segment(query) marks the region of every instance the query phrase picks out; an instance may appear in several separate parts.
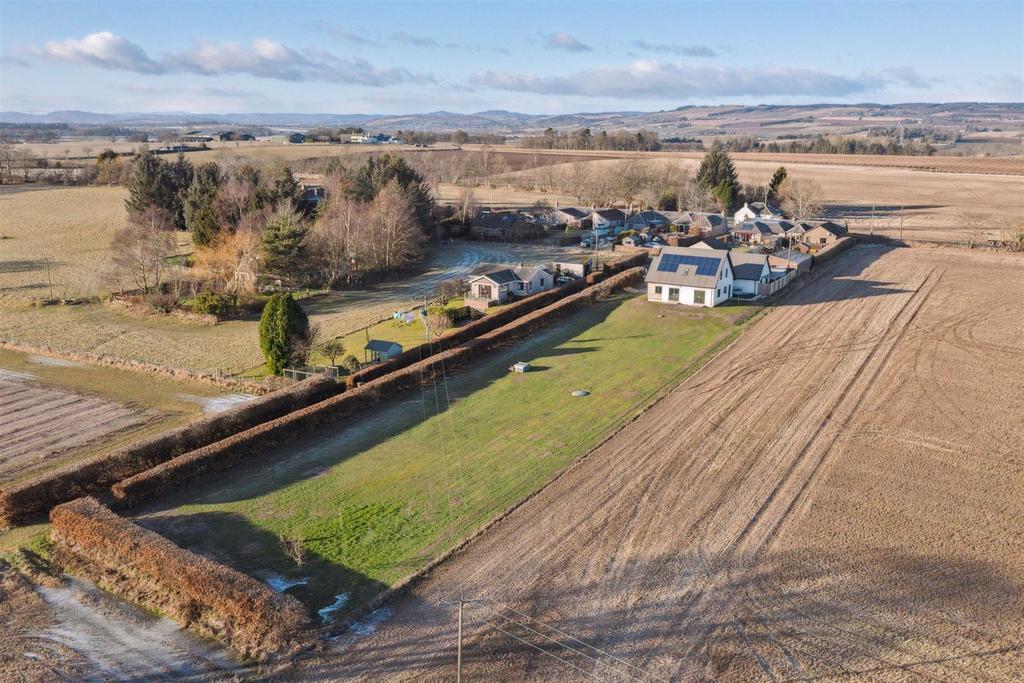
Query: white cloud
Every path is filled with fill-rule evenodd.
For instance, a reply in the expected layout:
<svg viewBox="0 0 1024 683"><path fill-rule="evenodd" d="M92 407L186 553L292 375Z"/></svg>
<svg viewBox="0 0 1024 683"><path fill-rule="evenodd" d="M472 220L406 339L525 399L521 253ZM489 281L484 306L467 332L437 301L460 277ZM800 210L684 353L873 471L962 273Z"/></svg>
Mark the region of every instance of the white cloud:
<svg viewBox="0 0 1024 683"><path fill-rule="evenodd" d="M610 67L585 70L566 76L539 76L527 73L484 71L474 74L469 81L475 85L504 90L539 94L612 98L667 99L687 99L705 97L777 96L806 96L839 97L878 90L888 82L884 77L868 75L853 77L804 68L771 67L753 68L665 63L654 60L638 60L625 67Z"/></svg>
<svg viewBox="0 0 1024 683"><path fill-rule="evenodd" d="M151 74L186 72L209 76L245 74L260 78L288 81L319 81L379 87L409 82L433 82L432 76L416 74L402 68L378 68L362 58L342 59L324 50L306 50L301 52L275 40L261 37L246 44L229 42L219 43L198 39L190 49L170 54L160 59L151 58L142 47L109 32L91 34L80 40L69 39L59 43L51 42L35 53L48 59L93 65L101 68Z"/></svg>
<svg viewBox="0 0 1024 683"><path fill-rule="evenodd" d="M53 60L94 65L102 68L124 70L147 74L163 73L165 69L161 64L151 58L142 47L126 39L106 31L90 34L81 39L69 39L59 42L49 42L37 52L42 55Z"/></svg>
<svg viewBox="0 0 1024 683"><path fill-rule="evenodd" d="M588 52L593 49L584 44L572 35L566 32L555 32L547 36L545 45L549 49L555 49L573 52Z"/></svg>
<svg viewBox="0 0 1024 683"><path fill-rule="evenodd" d="M691 45L685 46L673 44L657 43L652 43L642 40L634 40L632 44L637 49L648 51L665 52L681 56L698 57L715 57L716 53L712 48L702 45Z"/></svg>

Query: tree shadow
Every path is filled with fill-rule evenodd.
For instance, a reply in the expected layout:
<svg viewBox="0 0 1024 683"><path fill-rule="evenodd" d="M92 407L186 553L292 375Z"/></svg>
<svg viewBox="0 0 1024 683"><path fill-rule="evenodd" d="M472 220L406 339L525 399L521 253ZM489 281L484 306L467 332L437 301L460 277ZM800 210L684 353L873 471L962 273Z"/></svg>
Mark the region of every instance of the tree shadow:
<svg viewBox="0 0 1024 683"><path fill-rule="evenodd" d="M466 606L464 629L464 675L471 680L763 680L895 676L927 672L941 678L972 679L989 675L988 667L1000 658L1023 663L1019 609L1024 588L985 562L967 558L939 558L891 549L823 551L815 548L801 548L753 558L668 553L630 562L629 581L601 574L584 580L575 572L549 572L541 582L515 559L499 574L474 573L470 565L449 581L430 581L389 605L394 614L374 637L346 642L332 652L320 653L298 663L295 674L303 680L334 680L342 670L354 678L384 678L400 675L428 680L444 679L454 671L455 613L445 602L467 596L479 600Z"/></svg>
<svg viewBox="0 0 1024 683"><path fill-rule="evenodd" d="M250 520L236 513L218 512L198 512L194 513L135 518L135 522L166 537L179 546L231 567L267 584L284 594L294 597L306 607L314 628L325 628L344 623L387 588L385 584L349 567L327 558L316 549L326 545L345 543L341 537L316 537L302 538L304 553L301 566L287 553L279 535L269 530L255 526ZM318 611L337 603L341 603L337 610L325 612L326 619Z"/></svg>
<svg viewBox="0 0 1024 683"><path fill-rule="evenodd" d="M209 477L136 508L135 514L149 514L200 501L217 504L249 499L282 489L296 482L314 477L344 461L446 412L461 399L484 389L510 374L508 369L514 362L566 357L598 351L598 346L578 346L575 337L606 319L624 299L620 296L590 305L586 309L555 321L532 336L499 347L464 366L445 368L442 379L430 380L375 404L369 409L344 418L340 423L325 423L283 439L268 439L254 450L246 463L231 467L228 482L222 477ZM555 367L550 363L541 363L544 370Z"/></svg>

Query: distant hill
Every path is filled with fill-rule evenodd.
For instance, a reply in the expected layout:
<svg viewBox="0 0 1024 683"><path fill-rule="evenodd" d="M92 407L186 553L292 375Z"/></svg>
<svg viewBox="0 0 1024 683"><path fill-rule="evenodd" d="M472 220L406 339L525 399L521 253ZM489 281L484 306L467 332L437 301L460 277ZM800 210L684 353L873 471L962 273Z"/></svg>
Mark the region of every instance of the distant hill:
<svg viewBox="0 0 1024 683"><path fill-rule="evenodd" d="M538 133L549 127L562 130L588 126L601 129L655 130L663 137L681 136L686 137L745 134L765 138L806 135L815 132L853 134L875 128L896 126L963 129L970 127L1013 132L1024 130L1024 103L965 103L852 104L683 106L669 111L646 112L634 111L538 115L501 110L491 110L468 114L440 111L412 114L254 113L215 114L182 112L132 113L98 113L72 110L35 114L8 111L0 112L0 121L18 124L43 123L66 123L76 125L110 125L146 127L255 125L269 127L296 128L319 126L361 126L375 132L392 132L396 130L464 131L513 135Z"/></svg>

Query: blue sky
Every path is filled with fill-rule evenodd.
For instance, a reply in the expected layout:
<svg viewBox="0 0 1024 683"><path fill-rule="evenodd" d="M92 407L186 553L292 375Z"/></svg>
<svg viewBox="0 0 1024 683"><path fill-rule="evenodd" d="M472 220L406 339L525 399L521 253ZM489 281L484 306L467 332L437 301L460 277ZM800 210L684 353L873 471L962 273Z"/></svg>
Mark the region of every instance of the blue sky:
<svg viewBox="0 0 1024 683"><path fill-rule="evenodd" d="M463 112L499 109L536 113L670 109L684 104L951 101L1024 101L1024 2L716 2L712 3L368 2L357 3L275 2L61 2L0 0L0 109L40 112L62 109L101 111L411 113L444 110Z"/></svg>

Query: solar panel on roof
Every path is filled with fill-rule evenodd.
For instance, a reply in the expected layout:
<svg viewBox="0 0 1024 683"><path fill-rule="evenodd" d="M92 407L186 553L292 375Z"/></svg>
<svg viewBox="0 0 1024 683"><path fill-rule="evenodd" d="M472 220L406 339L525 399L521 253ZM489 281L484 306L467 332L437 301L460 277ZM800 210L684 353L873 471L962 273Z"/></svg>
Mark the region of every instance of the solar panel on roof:
<svg viewBox="0 0 1024 683"><path fill-rule="evenodd" d="M718 269L719 259L713 258L674 254L666 254L662 256L657 269L660 272L676 272L681 265L686 265L695 267L697 276L706 276L715 275Z"/></svg>

